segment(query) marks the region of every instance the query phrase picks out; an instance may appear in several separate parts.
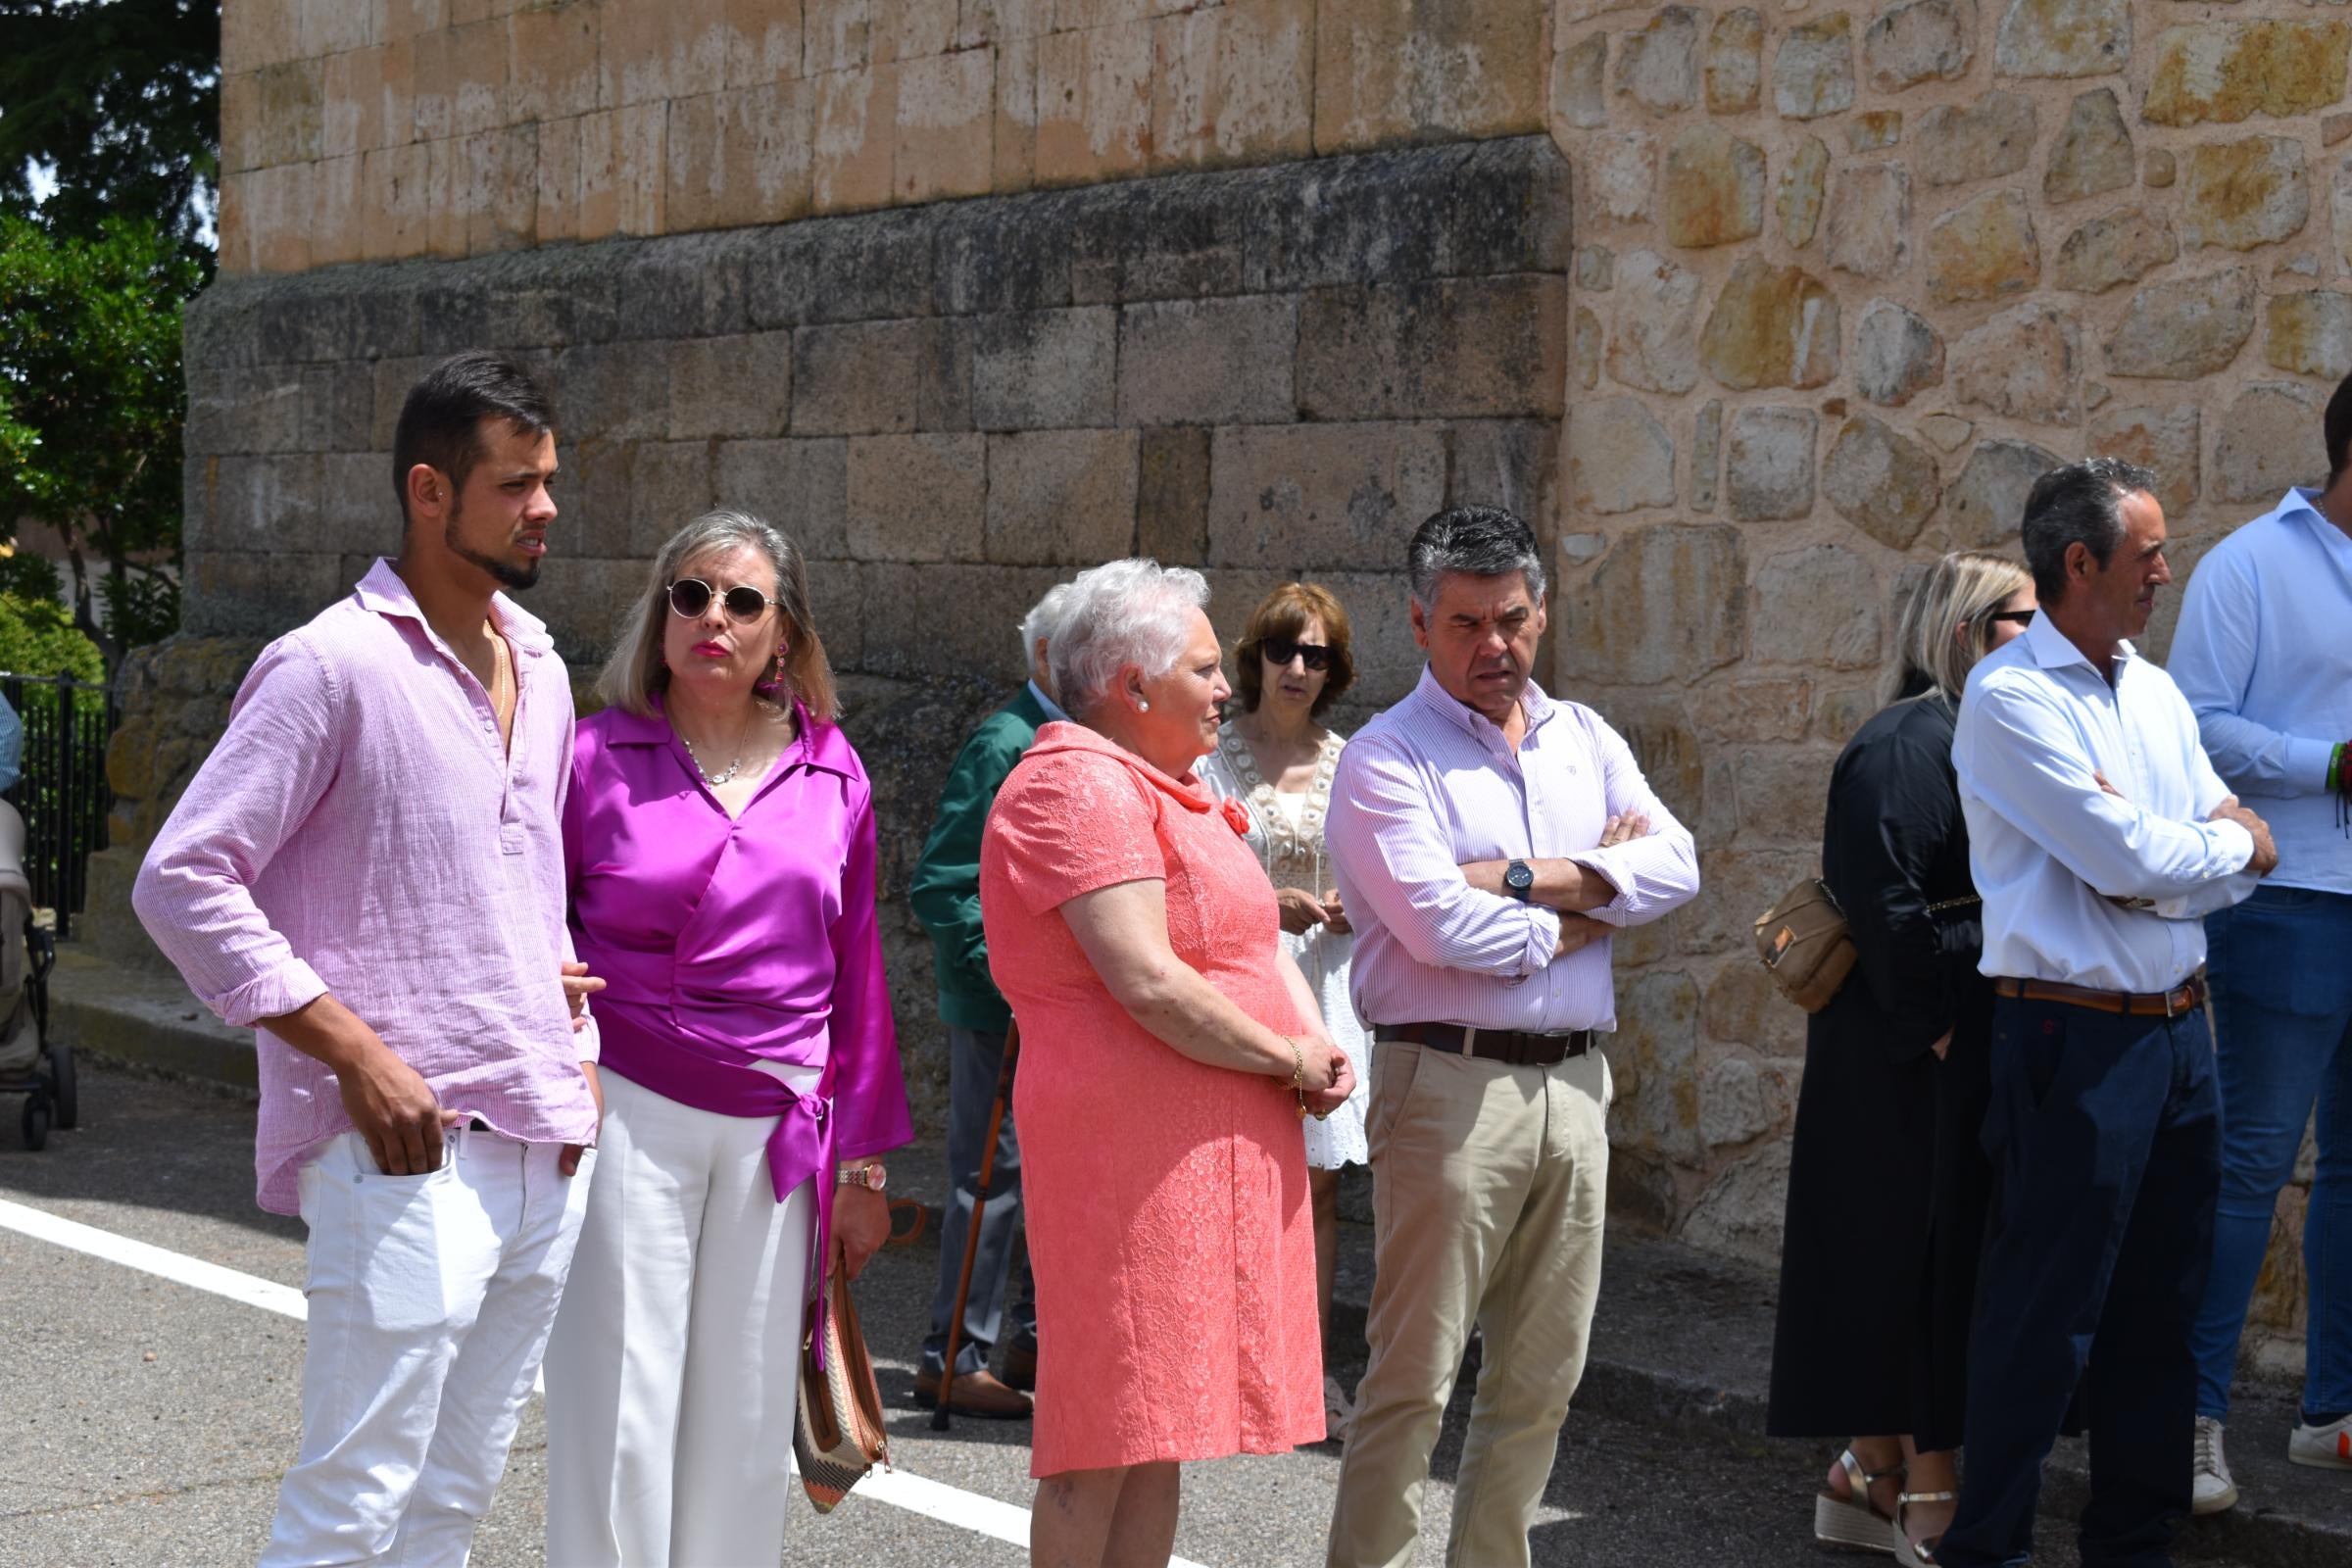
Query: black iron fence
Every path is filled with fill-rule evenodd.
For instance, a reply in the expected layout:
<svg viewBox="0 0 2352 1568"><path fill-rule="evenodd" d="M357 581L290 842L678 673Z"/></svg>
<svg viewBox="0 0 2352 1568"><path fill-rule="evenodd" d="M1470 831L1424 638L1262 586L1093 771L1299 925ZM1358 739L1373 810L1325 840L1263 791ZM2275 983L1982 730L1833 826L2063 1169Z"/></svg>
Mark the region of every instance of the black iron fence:
<svg viewBox="0 0 2352 1568"><path fill-rule="evenodd" d="M41 677L0 672L0 693L18 715L24 729L19 777L4 795L24 818L26 834L24 868L30 883L34 906L54 909L57 935L70 937L72 920L84 906L88 858L104 846L112 797L107 781L106 755L116 716L108 688L63 676Z"/></svg>

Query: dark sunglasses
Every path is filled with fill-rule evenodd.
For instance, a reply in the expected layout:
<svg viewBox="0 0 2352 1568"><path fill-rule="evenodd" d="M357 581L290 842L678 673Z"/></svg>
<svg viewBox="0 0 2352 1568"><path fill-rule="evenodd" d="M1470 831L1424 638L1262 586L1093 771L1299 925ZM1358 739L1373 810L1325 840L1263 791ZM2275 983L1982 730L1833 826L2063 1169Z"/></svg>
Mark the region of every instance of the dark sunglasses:
<svg viewBox="0 0 2352 1568"><path fill-rule="evenodd" d="M671 611L682 618L700 617L710 604L714 591L712 585L698 578L681 578L668 585L667 596ZM774 601L749 585L738 585L725 591L721 600L728 617L738 623L757 620Z"/></svg>
<svg viewBox="0 0 2352 1568"><path fill-rule="evenodd" d="M1986 616L1987 622L2013 622L2022 627L2031 625L2037 612L2032 608L2027 610L1996 612Z"/></svg>
<svg viewBox="0 0 2352 1568"><path fill-rule="evenodd" d="M1271 636L1262 640L1260 647L1264 658L1279 666L1288 665L1295 657L1302 660L1305 668L1311 671L1326 671L1331 667L1332 652L1328 646L1302 643L1288 637Z"/></svg>

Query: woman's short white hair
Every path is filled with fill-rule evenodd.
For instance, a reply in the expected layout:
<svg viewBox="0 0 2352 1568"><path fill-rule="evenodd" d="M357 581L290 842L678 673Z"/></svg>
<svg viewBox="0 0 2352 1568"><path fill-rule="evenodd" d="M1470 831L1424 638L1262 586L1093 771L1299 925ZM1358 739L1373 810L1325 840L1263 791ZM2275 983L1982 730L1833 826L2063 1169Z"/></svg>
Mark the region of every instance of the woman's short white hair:
<svg viewBox="0 0 2352 1568"><path fill-rule="evenodd" d="M1088 569L1072 579L1059 625L1049 631L1049 660L1060 706L1082 720L1101 704L1125 666L1135 664L1149 680L1166 674L1182 655L1188 636L1191 613L1209 603L1209 587L1200 573L1189 568L1164 568L1151 559L1124 559Z"/></svg>

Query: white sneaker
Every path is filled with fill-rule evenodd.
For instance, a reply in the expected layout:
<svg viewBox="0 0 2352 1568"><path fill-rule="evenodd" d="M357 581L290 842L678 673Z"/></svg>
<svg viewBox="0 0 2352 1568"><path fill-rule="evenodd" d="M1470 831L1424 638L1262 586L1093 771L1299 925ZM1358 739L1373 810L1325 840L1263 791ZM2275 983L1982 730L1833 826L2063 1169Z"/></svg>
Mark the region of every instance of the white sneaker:
<svg viewBox="0 0 2352 1568"><path fill-rule="evenodd" d="M2324 1426L2314 1427L2298 1423L2290 1436L2288 1458L2295 1464L2328 1469L2352 1469L2352 1414Z"/></svg>
<svg viewBox="0 0 2352 1568"><path fill-rule="evenodd" d="M2224 1424L2210 1417L2200 1415L2195 1418L2192 1514L2209 1515L2226 1511L2234 1506L2240 1496L2224 1454Z"/></svg>

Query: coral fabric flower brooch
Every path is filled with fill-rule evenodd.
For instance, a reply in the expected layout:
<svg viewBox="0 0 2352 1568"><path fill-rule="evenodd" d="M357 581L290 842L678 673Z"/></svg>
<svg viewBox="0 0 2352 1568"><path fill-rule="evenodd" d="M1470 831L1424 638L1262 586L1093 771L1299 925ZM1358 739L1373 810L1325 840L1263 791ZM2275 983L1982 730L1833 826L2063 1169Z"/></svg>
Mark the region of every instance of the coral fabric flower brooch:
<svg viewBox="0 0 2352 1568"><path fill-rule="evenodd" d="M1247 836L1250 828L1250 819L1247 808L1236 799L1227 796L1220 801L1219 808L1226 822L1238 835Z"/></svg>

